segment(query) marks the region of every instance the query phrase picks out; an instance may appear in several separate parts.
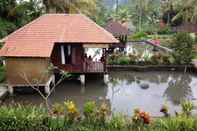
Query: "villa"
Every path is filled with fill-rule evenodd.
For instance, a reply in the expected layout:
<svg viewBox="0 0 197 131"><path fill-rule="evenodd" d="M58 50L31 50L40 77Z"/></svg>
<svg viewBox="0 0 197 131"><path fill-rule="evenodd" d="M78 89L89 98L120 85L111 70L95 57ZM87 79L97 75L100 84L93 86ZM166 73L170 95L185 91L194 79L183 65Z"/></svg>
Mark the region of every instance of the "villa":
<svg viewBox="0 0 197 131"><path fill-rule="evenodd" d="M7 81L10 92L13 93L14 87L28 86L31 85L40 86L44 86L47 94L50 90L50 84L54 82L55 77L54 72L47 71L51 64L59 69L69 73L76 73L80 75L80 79L83 84L85 83L85 75L89 73L94 74L102 74L107 80L106 57L106 49L110 46L119 42L114 36L85 16L80 14L47 14L40 17L21 28L6 37L2 41L5 43L3 47L0 51L0 56L5 58ZM91 60L91 57L87 62L87 57L85 51L88 48L101 48L103 53L101 60L95 61Z"/></svg>

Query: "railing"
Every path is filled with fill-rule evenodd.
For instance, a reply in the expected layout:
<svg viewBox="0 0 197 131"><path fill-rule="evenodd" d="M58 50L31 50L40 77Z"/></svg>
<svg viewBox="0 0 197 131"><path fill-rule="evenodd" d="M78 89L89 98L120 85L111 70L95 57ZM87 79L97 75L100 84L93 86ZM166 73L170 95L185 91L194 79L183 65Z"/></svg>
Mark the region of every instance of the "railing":
<svg viewBox="0 0 197 131"><path fill-rule="evenodd" d="M104 68L104 64L101 62L87 61L85 62L84 63L84 72L95 73L100 73L105 71Z"/></svg>

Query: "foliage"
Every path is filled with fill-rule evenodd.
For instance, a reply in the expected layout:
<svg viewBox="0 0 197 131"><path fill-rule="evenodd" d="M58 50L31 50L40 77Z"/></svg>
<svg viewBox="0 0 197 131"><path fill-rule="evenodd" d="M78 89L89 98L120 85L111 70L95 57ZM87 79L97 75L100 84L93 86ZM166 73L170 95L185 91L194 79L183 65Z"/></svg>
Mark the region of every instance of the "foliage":
<svg viewBox="0 0 197 131"><path fill-rule="evenodd" d="M154 53L153 55L147 54L149 53L141 55L140 54L136 55L138 54L128 54L128 55L121 53L114 53L108 56L108 64L113 65L163 65L176 64L173 58L170 54L166 53Z"/></svg>
<svg viewBox="0 0 197 131"><path fill-rule="evenodd" d="M170 1L166 1L163 5L163 10L164 14L168 14L167 15L171 12L174 12L172 16L170 17L170 21L172 21L173 22L179 20L177 21L184 20L185 22L189 22L196 23L197 21L197 1L195 0L186 0L188 1L182 0L168 0Z"/></svg>
<svg viewBox="0 0 197 131"><path fill-rule="evenodd" d="M66 105L67 115L68 116L67 119L68 117L67 121L71 124L76 121L78 121L79 117L79 113L74 102L70 101L66 101L65 103L64 101L65 107Z"/></svg>
<svg viewBox="0 0 197 131"><path fill-rule="evenodd" d="M172 34L173 33L172 29L168 26L166 26L162 28L159 28L158 33L159 34Z"/></svg>
<svg viewBox="0 0 197 131"><path fill-rule="evenodd" d="M134 116L132 118L133 122L137 125L135 126L147 125L145 124L150 124L151 120L150 116L148 112L141 111L140 109L135 109L134 114Z"/></svg>
<svg viewBox="0 0 197 131"><path fill-rule="evenodd" d="M137 27L138 32L139 31L143 31L142 25L145 25L143 24L148 23L148 25L155 24L157 19L159 18L160 14L160 5L158 0L130 0L129 3L131 11L132 16L132 20Z"/></svg>
<svg viewBox="0 0 197 131"><path fill-rule="evenodd" d="M120 6L118 9L118 11L112 11L111 16L111 17L114 21L118 21L122 23L129 21L131 18L131 14L129 10L129 7L127 6Z"/></svg>
<svg viewBox="0 0 197 131"><path fill-rule="evenodd" d="M86 121L87 119L87 122L91 124L93 121L94 123L95 116L96 118L97 107L95 102L93 101L88 101L90 102L86 102L84 105L83 111L85 118Z"/></svg>
<svg viewBox="0 0 197 131"><path fill-rule="evenodd" d="M35 130L42 127L43 125L42 121L46 116L47 118L47 113L45 109L40 106L41 107L30 106L32 105L24 106L20 105L16 105L14 106L1 106L0 115L1 119L0 120L0 130L2 131L13 130L17 131L24 130L36 129Z"/></svg>
<svg viewBox="0 0 197 131"><path fill-rule="evenodd" d="M192 62L192 56L193 58L192 52L194 41L192 37L187 33L177 33L174 37L171 44L171 49L172 47L173 51L172 55L175 60L176 63L179 64L190 64L191 60Z"/></svg>
<svg viewBox="0 0 197 131"><path fill-rule="evenodd" d="M59 103L55 103L52 107L52 111L53 115L58 115L56 116L64 115L65 111L65 109L63 105Z"/></svg>
<svg viewBox="0 0 197 131"><path fill-rule="evenodd" d="M82 118L72 122L68 121L70 110L73 114L73 108L75 104L71 101L67 101L65 108L72 108L67 111L61 115L58 116L54 114L48 114L43 106L35 106L29 105L23 106L21 105L3 106L0 107L0 131L8 131L12 130L17 131L25 130L34 131L62 130L75 131L118 131L118 130L125 131L131 131L129 130L136 131L193 131L197 130L197 117L193 116L186 116L182 115L174 117L160 118L152 118L148 112L142 111L140 109L136 109L134 114L132 117L120 115L114 115L110 116L109 110L105 102L99 106L96 106L92 101L85 104L83 108L86 108L86 115L85 117L79 117ZM90 118L94 121L88 122L86 116L90 116L91 116L92 112L96 112L95 117ZM63 108L58 105L57 107Z"/></svg>
<svg viewBox="0 0 197 131"><path fill-rule="evenodd" d="M130 35L128 39L132 41L140 41L145 40L149 37L148 36L145 32L135 32L137 33L131 35L131 37Z"/></svg>
<svg viewBox="0 0 197 131"><path fill-rule="evenodd" d="M184 115L189 116L191 115L192 110L196 109L195 108L194 104L190 101L185 101L181 103L182 110Z"/></svg>
<svg viewBox="0 0 197 131"><path fill-rule="evenodd" d="M0 38L2 38L4 37L18 28L25 24L41 15L42 11L42 6L40 6L41 2L40 0L19 1L18 2L15 0L1 0L0 3Z"/></svg>
<svg viewBox="0 0 197 131"><path fill-rule="evenodd" d="M96 9L96 4L97 0L71 0L73 1L69 0L43 0L43 3L45 7L47 13L82 13L88 15L93 14L91 13L95 13Z"/></svg>

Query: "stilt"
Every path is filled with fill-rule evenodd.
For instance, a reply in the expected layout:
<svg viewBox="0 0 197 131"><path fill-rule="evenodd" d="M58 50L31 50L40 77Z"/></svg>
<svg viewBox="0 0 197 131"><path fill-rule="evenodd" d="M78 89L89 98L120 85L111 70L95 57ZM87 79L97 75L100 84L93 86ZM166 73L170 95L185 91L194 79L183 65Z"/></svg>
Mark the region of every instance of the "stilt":
<svg viewBox="0 0 197 131"><path fill-rule="evenodd" d="M81 93L84 94L85 92L85 85L82 85L81 88Z"/></svg>
<svg viewBox="0 0 197 131"><path fill-rule="evenodd" d="M55 82L56 84L55 79L55 75L53 75L52 78L52 83L55 87Z"/></svg>
<svg viewBox="0 0 197 131"><path fill-rule="evenodd" d="M48 94L50 93L50 87L51 86L47 85L45 87L45 93Z"/></svg>
<svg viewBox="0 0 197 131"><path fill-rule="evenodd" d="M109 75L108 74L104 74L104 82L106 85L109 81Z"/></svg>
<svg viewBox="0 0 197 131"><path fill-rule="evenodd" d="M80 81L82 85L85 85L85 75L83 74L81 75L80 76Z"/></svg>
<svg viewBox="0 0 197 131"><path fill-rule="evenodd" d="M53 87L55 84L55 76L53 74L49 79L45 86L45 93L48 94L51 92L50 89L51 82L53 85L54 83Z"/></svg>
<svg viewBox="0 0 197 131"><path fill-rule="evenodd" d="M14 94L14 90L13 86L8 86L8 93L9 91L10 95L13 95Z"/></svg>

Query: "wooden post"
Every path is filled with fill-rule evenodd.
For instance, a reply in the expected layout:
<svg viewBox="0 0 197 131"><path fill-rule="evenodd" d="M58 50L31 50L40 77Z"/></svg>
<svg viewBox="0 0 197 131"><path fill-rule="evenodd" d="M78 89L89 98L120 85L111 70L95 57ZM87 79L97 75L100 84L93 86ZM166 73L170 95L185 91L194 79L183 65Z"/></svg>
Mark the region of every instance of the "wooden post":
<svg viewBox="0 0 197 131"><path fill-rule="evenodd" d="M106 85L109 81L109 75L108 74L104 74L104 82Z"/></svg>
<svg viewBox="0 0 197 131"><path fill-rule="evenodd" d="M10 94L11 95L15 94L14 93L14 89L13 86L9 85L8 87L8 91Z"/></svg>
<svg viewBox="0 0 197 131"><path fill-rule="evenodd" d="M107 57L106 48L103 48L104 63L103 62L104 66L104 72L107 72L106 63L107 65L106 61Z"/></svg>
<svg viewBox="0 0 197 131"><path fill-rule="evenodd" d="M51 86L47 85L45 87L45 92L46 94L50 94L50 87Z"/></svg>
<svg viewBox="0 0 197 131"><path fill-rule="evenodd" d="M81 74L80 77L80 81L82 85L85 85L85 74Z"/></svg>

